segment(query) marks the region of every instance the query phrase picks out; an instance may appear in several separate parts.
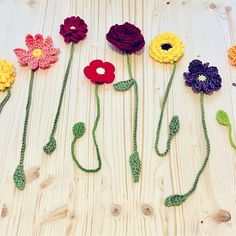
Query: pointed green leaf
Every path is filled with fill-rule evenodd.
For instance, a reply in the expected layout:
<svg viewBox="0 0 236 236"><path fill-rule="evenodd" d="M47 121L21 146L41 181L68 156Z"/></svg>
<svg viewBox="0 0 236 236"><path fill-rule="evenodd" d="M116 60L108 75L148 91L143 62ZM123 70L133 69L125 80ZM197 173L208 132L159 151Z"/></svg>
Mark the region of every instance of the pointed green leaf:
<svg viewBox="0 0 236 236"><path fill-rule="evenodd" d="M141 171L141 163L138 152L134 152L133 155L132 153L129 160L132 173L133 178L135 183L137 183L139 180L140 175Z"/></svg>
<svg viewBox="0 0 236 236"><path fill-rule="evenodd" d="M79 138L83 136L85 132L85 124L81 122L76 123L73 127L73 133L76 138Z"/></svg>
<svg viewBox="0 0 236 236"><path fill-rule="evenodd" d="M56 147L56 142L55 138L51 137L49 141L44 147L43 149L46 154L50 154L55 151Z"/></svg>
<svg viewBox="0 0 236 236"><path fill-rule="evenodd" d="M173 116L169 125L169 132L171 137L174 137L178 132L180 128L180 125L178 116Z"/></svg>
<svg viewBox="0 0 236 236"><path fill-rule="evenodd" d="M14 173L13 178L15 185L19 190L23 190L25 188L26 178L23 166L22 164L19 164L16 169Z"/></svg>
<svg viewBox="0 0 236 236"><path fill-rule="evenodd" d="M129 79L131 80L123 81L119 82L113 85L114 90L119 91L126 91L132 87L135 81L133 80L135 79Z"/></svg>
<svg viewBox="0 0 236 236"><path fill-rule="evenodd" d="M186 201L187 197L187 195L183 195L175 194L176 195L172 195L166 198L165 202L165 206L170 207L174 206L178 206L182 204L182 203Z"/></svg>
<svg viewBox="0 0 236 236"><path fill-rule="evenodd" d="M218 110L216 114L216 120L217 120L219 124L227 126L230 124L230 120L227 113L226 112L222 110Z"/></svg>

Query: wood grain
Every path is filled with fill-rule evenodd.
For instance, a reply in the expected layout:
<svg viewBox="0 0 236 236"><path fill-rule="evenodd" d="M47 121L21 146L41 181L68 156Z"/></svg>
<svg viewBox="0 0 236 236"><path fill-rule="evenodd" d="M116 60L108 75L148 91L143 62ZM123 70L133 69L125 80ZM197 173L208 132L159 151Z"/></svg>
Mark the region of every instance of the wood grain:
<svg viewBox="0 0 236 236"><path fill-rule="evenodd" d="M236 124L236 87L232 86L236 79L236 69L229 65L226 54L227 48L236 43L236 1L172 0L34 0L0 0L0 57L13 61L17 69L17 79L12 90L12 97L0 117L0 235L236 235L236 161L235 152L229 144L226 129L215 122L215 114L218 109L222 108L228 112L233 123ZM82 121L86 124L86 135L76 144L76 153L82 164L91 167L96 166L96 157L91 134L96 112L94 88L83 75L83 68L93 59L98 58L112 62L116 67L116 81L128 79L125 57L113 49L104 38L111 25L127 21L132 22L141 28L146 41L146 46L144 50L131 58L135 77L139 85L140 102L138 122L138 143L143 165L141 179L138 184L133 184L130 172L128 158L131 153L133 111L134 105L133 92L118 93L113 90L111 85L101 86L99 92L101 103L101 119L98 126L97 135L102 154L103 166L101 171L95 175L82 173L72 162L70 152L70 144L72 140L72 127L75 122ZM39 70L36 74L30 118L25 162L28 182L24 192L16 191L12 179L12 175L19 159L25 108L30 71L19 66L12 50L17 47L24 47L24 38L27 33L38 33L52 36L55 45L61 49L60 60L47 71ZM165 208L164 203L165 197L173 193L184 193L189 189L204 158L205 146L200 119L199 97L184 85L182 73L187 70L188 63L196 57L217 66L223 79L223 88L213 95L206 97L206 117L212 150L209 162L195 193L183 206L175 208ZM172 67L155 62L148 56L148 46L152 38L164 31L172 31L181 37L186 46L186 53L179 63L165 114L161 145L163 149L167 136L167 128L170 118L176 114L180 117L181 127L180 131L174 140L170 154L163 159L156 156L154 149L156 127L165 90ZM58 32L63 19L71 15L79 15L85 20L89 28L88 38L76 46L73 64L67 86L56 136L59 146L51 158L45 155L41 149L47 141L55 113L62 81L69 55L69 46L66 46ZM1 94L0 99L5 95Z"/></svg>

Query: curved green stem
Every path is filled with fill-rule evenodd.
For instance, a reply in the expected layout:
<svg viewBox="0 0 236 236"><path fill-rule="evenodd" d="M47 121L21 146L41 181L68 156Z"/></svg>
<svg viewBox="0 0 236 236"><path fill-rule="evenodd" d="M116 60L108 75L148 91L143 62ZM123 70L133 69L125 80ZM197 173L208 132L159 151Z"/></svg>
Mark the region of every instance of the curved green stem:
<svg viewBox="0 0 236 236"><path fill-rule="evenodd" d="M32 69L31 73L30 82L28 92L28 97L27 101L25 118L24 125L23 133L21 150L20 159L19 165L17 167L14 173L13 178L15 185L18 189L23 190L25 186L26 180L24 169L24 161L26 145L27 134L29 117L30 109L32 100L32 96L34 77L34 72Z"/></svg>
<svg viewBox="0 0 236 236"><path fill-rule="evenodd" d="M195 180L191 189L186 193L182 195L177 194L167 197L165 201L165 205L168 207L174 206L178 206L185 202L188 197L195 191L201 175L205 168L209 158L210 154L210 143L207 130L205 118L204 105L204 94L202 91L200 94L200 100L201 114L201 118L202 126L206 143L206 150L207 148L206 156L202 165L195 178Z"/></svg>
<svg viewBox="0 0 236 236"><path fill-rule="evenodd" d="M232 128L230 123L228 126L228 134L231 146L235 149L236 149L236 145L233 140L232 135Z"/></svg>
<svg viewBox="0 0 236 236"><path fill-rule="evenodd" d="M64 78L60 95L59 102L57 109L56 115L54 120L52 130L50 136L49 141L43 148L43 149L46 154L50 154L54 152L56 148L56 141L54 137L56 131L59 118L62 104L64 94L66 86L68 79L69 74L71 66L74 53L75 44L72 41L71 45L70 56L66 70L64 77Z"/></svg>
<svg viewBox="0 0 236 236"><path fill-rule="evenodd" d="M100 117L100 102L98 92L98 86L100 85L96 85L95 88L95 93L97 109L97 114L92 132L94 144L95 144L97 159L98 163L98 167L94 169L89 169L82 166L76 158L75 153L75 144L78 138L82 137L83 133L84 135L85 129L84 124L80 122L74 125L73 130L74 136L75 136L72 142L71 146L71 150L72 158L76 164L78 168L85 172L89 173L93 173L98 172L101 168L102 165L100 151L97 143L96 136L96 131L97 127Z"/></svg>
<svg viewBox="0 0 236 236"><path fill-rule="evenodd" d="M10 98L11 96L11 92L9 87L7 90L7 95L6 96L0 104L0 113L1 113L3 108L7 102Z"/></svg>
<svg viewBox="0 0 236 236"><path fill-rule="evenodd" d="M157 130L156 134L155 149L156 152L158 156L166 156L170 150L171 145L171 141L175 135L176 135L179 130L179 120L178 116L173 116L171 121L169 125L169 130L168 137L166 145L166 148L164 152L160 152L158 147L159 145L160 135L163 117L164 116L164 112L168 97L169 93L174 77L176 69L176 63L174 63L173 68L170 79L168 83L161 109L161 113L159 118Z"/></svg>

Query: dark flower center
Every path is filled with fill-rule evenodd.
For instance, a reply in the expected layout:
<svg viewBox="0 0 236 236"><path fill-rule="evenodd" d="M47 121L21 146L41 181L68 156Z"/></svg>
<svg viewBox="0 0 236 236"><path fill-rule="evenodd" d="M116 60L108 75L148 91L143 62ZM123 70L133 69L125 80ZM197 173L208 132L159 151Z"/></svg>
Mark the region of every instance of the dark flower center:
<svg viewBox="0 0 236 236"><path fill-rule="evenodd" d="M172 45L168 43L164 43L166 44L162 44L161 47L162 49L167 51L172 48Z"/></svg>

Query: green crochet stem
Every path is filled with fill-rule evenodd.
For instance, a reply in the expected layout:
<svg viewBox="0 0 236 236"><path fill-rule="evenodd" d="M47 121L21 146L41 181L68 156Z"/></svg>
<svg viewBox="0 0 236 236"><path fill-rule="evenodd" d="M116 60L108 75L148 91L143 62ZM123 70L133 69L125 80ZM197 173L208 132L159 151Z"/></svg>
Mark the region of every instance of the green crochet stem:
<svg viewBox="0 0 236 236"><path fill-rule="evenodd" d="M71 150L72 158L79 169L80 169L85 172L89 173L93 173L97 172L101 169L102 165L100 152L99 149L96 138L96 131L97 127L100 117L100 102L98 93L98 89L99 85L96 85L95 87L95 91L97 110L97 114L92 132L94 144L95 144L97 159L98 163L98 167L94 169L89 169L82 166L76 158L75 153L75 144L77 140L78 139L84 135L85 131L85 127L84 123L81 122L77 123L73 126L73 130L74 138L71 145Z"/></svg>
<svg viewBox="0 0 236 236"><path fill-rule="evenodd" d="M174 206L178 206L180 205L187 200L188 197L195 191L201 175L205 168L209 158L210 154L210 143L207 131L206 123L205 119L204 104L204 94L202 91L200 94L200 98L201 116L202 128L203 128L205 140L206 142L206 147L207 151L205 159L200 169L197 174L194 182L192 187L186 194L180 195L178 194L172 195L166 198L165 202L165 206L169 207Z"/></svg>
<svg viewBox="0 0 236 236"><path fill-rule="evenodd" d="M72 41L71 45L70 56L66 70L64 77L64 78L60 95L59 102L57 109L56 115L54 120L52 129L48 143L43 147L44 152L49 155L55 151L56 147L56 140L54 137L54 136L56 132L58 122L60 114L63 98L66 86L68 79L69 74L71 66L74 53L75 45Z"/></svg>
<svg viewBox="0 0 236 236"><path fill-rule="evenodd" d="M141 170L141 159L140 161L137 145L137 133L138 113L138 104L139 100L138 93L138 85L136 81L133 77L132 75L132 71L129 54L127 54L127 64L129 75L129 80L119 82L113 85L115 91L119 91L123 92L128 90L133 86L134 86L135 98L135 108L133 134L133 152L130 157L129 160L133 179L135 183L139 181Z"/></svg>
<svg viewBox="0 0 236 236"><path fill-rule="evenodd" d="M159 145L160 135L163 117L164 115L164 111L167 101L169 93L174 77L176 69L176 63L174 63L173 68L170 79L168 83L161 109L161 113L159 118L157 130L156 134L155 149L157 155L162 157L167 155L170 150L171 146L171 141L178 132L180 127L179 121L179 117L177 116L173 116L169 125L169 130L167 142L166 146L166 150L164 152L160 152L158 147Z"/></svg>
<svg viewBox="0 0 236 236"><path fill-rule="evenodd" d="M236 145L233 140L232 135L232 126L229 118L227 113L226 112L222 110L218 110L216 114L216 120L217 120L219 124L226 126L227 126L228 131L228 135L231 146L235 149L236 149Z"/></svg>
<svg viewBox="0 0 236 236"><path fill-rule="evenodd" d="M31 73L30 82L28 92L28 96L26 108L25 118L23 132L22 143L20 157L20 161L14 173L13 178L15 185L19 190L23 190L25 187L26 182L26 178L24 168L24 161L26 145L27 133L29 117L30 110L32 98L33 85L34 79L34 73L35 73L32 69Z"/></svg>
<svg viewBox="0 0 236 236"><path fill-rule="evenodd" d="M10 98L11 97L11 93L10 89L11 88L7 89L7 95L6 96L0 104L0 113L1 113L3 108L7 102Z"/></svg>

